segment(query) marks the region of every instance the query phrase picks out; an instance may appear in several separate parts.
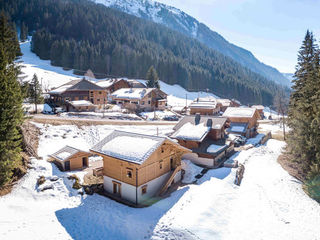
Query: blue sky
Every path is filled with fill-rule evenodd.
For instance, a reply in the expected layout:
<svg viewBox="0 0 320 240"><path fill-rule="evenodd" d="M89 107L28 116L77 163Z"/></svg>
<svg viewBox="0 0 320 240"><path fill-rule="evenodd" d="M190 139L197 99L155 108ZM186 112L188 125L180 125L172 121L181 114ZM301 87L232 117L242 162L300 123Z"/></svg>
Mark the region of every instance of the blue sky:
<svg viewBox="0 0 320 240"><path fill-rule="evenodd" d="M249 50L261 61L276 68L282 72L294 72L297 59L297 54L307 29L313 31L316 38L320 39L320 0L155 0L180 9L204 23L213 30L219 33L230 42Z"/></svg>

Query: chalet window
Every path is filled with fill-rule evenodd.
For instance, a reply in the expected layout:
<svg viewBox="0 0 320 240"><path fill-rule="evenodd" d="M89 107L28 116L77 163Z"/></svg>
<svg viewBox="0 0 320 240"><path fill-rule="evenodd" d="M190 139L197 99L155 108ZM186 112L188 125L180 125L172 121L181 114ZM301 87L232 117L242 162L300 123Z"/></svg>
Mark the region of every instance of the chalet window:
<svg viewBox="0 0 320 240"><path fill-rule="evenodd" d="M162 147L161 149L161 153L164 153L164 149Z"/></svg>
<svg viewBox="0 0 320 240"><path fill-rule="evenodd" d="M159 164L159 168L162 169L163 167L163 161L160 161Z"/></svg>
<svg viewBox="0 0 320 240"><path fill-rule="evenodd" d="M148 104L151 104L151 101L149 99Z"/></svg>
<svg viewBox="0 0 320 240"><path fill-rule="evenodd" d="M102 94L101 90L100 92L99 90L99 94Z"/></svg>
<svg viewBox="0 0 320 240"><path fill-rule="evenodd" d="M143 195L147 193L147 185L144 185L141 189L142 196Z"/></svg>
<svg viewBox="0 0 320 240"><path fill-rule="evenodd" d="M100 102L100 99L97 99L98 102Z"/></svg>
<svg viewBox="0 0 320 240"><path fill-rule="evenodd" d="M146 103L143 101L142 100L141 105L144 105Z"/></svg>
<svg viewBox="0 0 320 240"><path fill-rule="evenodd" d="M133 170L128 168L127 169L127 174L126 174L128 178L132 178L133 174Z"/></svg>

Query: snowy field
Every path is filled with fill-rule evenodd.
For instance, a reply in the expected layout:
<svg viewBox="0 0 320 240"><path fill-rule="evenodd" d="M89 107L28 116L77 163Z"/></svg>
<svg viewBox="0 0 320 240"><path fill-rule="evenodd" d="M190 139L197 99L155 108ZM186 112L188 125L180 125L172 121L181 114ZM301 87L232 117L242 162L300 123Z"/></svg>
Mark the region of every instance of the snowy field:
<svg viewBox="0 0 320 240"><path fill-rule="evenodd" d="M244 178L240 187L233 184L235 176L235 169L223 168L209 171L194 184L183 186L166 198L147 208L131 208L99 195L80 195L71 188L72 182L67 179L68 173L62 173L52 164L45 161L47 156L67 144L84 150L88 149L108 134L114 129L150 134L157 134L156 126L95 126L79 128L75 126L56 126L37 124L41 131L38 154L45 160L32 160L32 167L10 194L0 197L0 239L126 239L130 240L143 239L296 239L312 240L320 238L319 232L320 220L320 205L309 198L303 191L299 182L282 169L276 160L285 143L275 140L269 140L266 145L258 146L234 155L233 158L239 162L245 164ZM183 166L187 171L186 182L193 182L194 178L202 169L193 165L189 162L184 162ZM54 187L41 193L36 185L36 179L43 174ZM172 131L172 126L162 126L158 126L159 135L164 136ZM48 179L57 176L59 180L52 182ZM80 171L75 173L81 176Z"/></svg>

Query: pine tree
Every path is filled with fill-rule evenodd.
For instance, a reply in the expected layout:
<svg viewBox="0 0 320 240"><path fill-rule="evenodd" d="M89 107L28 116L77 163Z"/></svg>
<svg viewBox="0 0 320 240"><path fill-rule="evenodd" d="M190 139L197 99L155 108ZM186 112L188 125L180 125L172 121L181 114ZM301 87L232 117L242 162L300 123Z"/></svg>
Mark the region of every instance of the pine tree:
<svg viewBox="0 0 320 240"><path fill-rule="evenodd" d="M21 162L20 150L21 138L20 130L19 128L22 122L23 115L22 114L22 99L20 86L17 80L18 70L13 61L18 51L16 42L12 41L15 37L16 33L12 31L5 17L1 14L0 19L0 97L0 186L1 186L10 181L13 169Z"/></svg>
<svg viewBox="0 0 320 240"><path fill-rule="evenodd" d="M307 31L306 35L299 52L298 57L298 62L293 82L294 84L292 88L293 90L290 100L288 119L291 130L288 140L288 145L296 158L302 165L304 170L307 172L314 161L320 162L319 150L320 138L319 128L320 118L320 90L318 46L316 44L312 32Z"/></svg>
<svg viewBox="0 0 320 240"><path fill-rule="evenodd" d="M39 112L37 110L37 106L38 104L43 102L43 100L41 86L39 83L39 82L38 78L36 74L34 74L32 80L30 84L30 102L35 104L35 113Z"/></svg>
<svg viewBox="0 0 320 240"><path fill-rule="evenodd" d="M26 26L24 22L22 22L20 29L20 40L23 42L27 40L28 32L27 26Z"/></svg>
<svg viewBox="0 0 320 240"><path fill-rule="evenodd" d="M147 72L146 76L147 82L147 87L152 88L156 88L160 89L160 85L158 80L158 75L154 67L152 65Z"/></svg>

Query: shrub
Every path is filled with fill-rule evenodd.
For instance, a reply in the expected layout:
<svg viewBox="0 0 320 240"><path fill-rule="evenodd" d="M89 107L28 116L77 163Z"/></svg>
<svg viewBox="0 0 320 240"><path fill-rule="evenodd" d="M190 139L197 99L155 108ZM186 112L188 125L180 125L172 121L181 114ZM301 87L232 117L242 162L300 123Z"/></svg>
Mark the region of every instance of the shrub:
<svg viewBox="0 0 320 240"><path fill-rule="evenodd" d="M75 189L79 189L83 186L80 184L80 180L77 175L74 174L68 177L69 180L74 180L73 186L71 186Z"/></svg>
<svg viewBox="0 0 320 240"><path fill-rule="evenodd" d="M39 186L43 184L46 180L44 176L40 176L37 181L37 185Z"/></svg>
<svg viewBox="0 0 320 240"><path fill-rule="evenodd" d="M307 193L310 197L314 199L320 203L320 175L319 175L317 176L316 176L312 179L306 181L304 184L303 188Z"/></svg>

